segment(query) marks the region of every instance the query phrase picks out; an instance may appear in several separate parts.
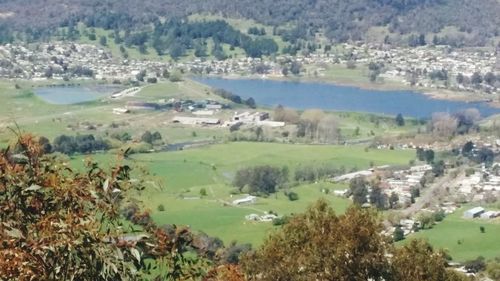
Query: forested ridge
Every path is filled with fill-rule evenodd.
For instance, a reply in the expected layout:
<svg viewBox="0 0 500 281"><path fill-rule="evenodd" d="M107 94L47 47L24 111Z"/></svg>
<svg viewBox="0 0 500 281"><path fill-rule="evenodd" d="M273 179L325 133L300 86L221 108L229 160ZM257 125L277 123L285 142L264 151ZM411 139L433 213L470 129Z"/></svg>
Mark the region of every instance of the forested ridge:
<svg viewBox="0 0 500 281"><path fill-rule="evenodd" d="M498 36L500 24L500 3L496 0L469 1L465 0L295 0L262 0L258 1L242 0L234 1L228 0L186 1L170 0L162 1L156 0L146 1L128 0L124 1L72 0L68 1L58 0L33 1L21 0L1 0L0 5L0 24L13 30L44 29L51 27L65 26L75 22L81 22L109 29L137 29L166 18L182 17L196 13L206 12L227 17L242 17L273 26L299 26L302 32L312 34L317 31L324 31L327 36L334 41L363 40L365 32L372 26L386 26L393 34L430 33L440 32L444 27L453 27L469 36L469 45L484 45L488 39Z"/></svg>

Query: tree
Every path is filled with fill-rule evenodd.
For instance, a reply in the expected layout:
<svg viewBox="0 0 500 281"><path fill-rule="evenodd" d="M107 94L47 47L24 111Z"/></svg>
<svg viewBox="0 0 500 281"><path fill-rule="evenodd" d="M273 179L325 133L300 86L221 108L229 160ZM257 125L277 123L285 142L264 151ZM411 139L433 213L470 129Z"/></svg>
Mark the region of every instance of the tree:
<svg viewBox="0 0 500 281"><path fill-rule="evenodd" d="M432 167L432 171L436 177L438 177L444 175L445 169L445 164L443 160L441 160L434 163L433 163Z"/></svg>
<svg viewBox="0 0 500 281"><path fill-rule="evenodd" d="M405 237L403 229L399 226L397 226L394 231L393 236L394 243L405 239Z"/></svg>
<svg viewBox="0 0 500 281"><path fill-rule="evenodd" d="M340 128L339 130L340 125L339 122L335 116L331 115L327 115L322 118L319 122L317 126L317 130L316 137L317 141L324 143L332 143L337 142L340 136Z"/></svg>
<svg viewBox="0 0 500 281"><path fill-rule="evenodd" d="M395 121L398 127L399 125L400 127L405 125L405 121L401 113L400 113L396 116Z"/></svg>
<svg viewBox="0 0 500 281"><path fill-rule="evenodd" d="M299 197L297 193L293 192L289 192L288 191L287 196L290 201L295 201L299 199Z"/></svg>
<svg viewBox="0 0 500 281"><path fill-rule="evenodd" d="M354 204L361 205L367 202L368 190L366 186L366 182L364 178L360 177L357 177L350 181L350 190L352 194Z"/></svg>
<svg viewBox="0 0 500 281"><path fill-rule="evenodd" d="M282 75L286 77L287 77L289 73L289 71L288 66L287 68L286 66L282 68Z"/></svg>
<svg viewBox="0 0 500 281"><path fill-rule="evenodd" d="M141 70L136 76L137 81L145 82L144 81L144 79L146 75L146 70Z"/></svg>
<svg viewBox="0 0 500 281"><path fill-rule="evenodd" d="M469 142L466 142L462 148L461 152L462 154L462 155L466 156L470 155L470 154L474 147L474 143L471 141L467 141Z"/></svg>
<svg viewBox="0 0 500 281"><path fill-rule="evenodd" d="M172 82L178 82L182 81L182 75L180 71L176 70L171 73L170 73L169 77L169 81Z"/></svg>
<svg viewBox="0 0 500 281"><path fill-rule="evenodd" d="M488 166L489 166L493 163L495 155L493 151L491 149L484 147L482 147L477 153L473 160L477 162L478 163L484 163Z"/></svg>
<svg viewBox="0 0 500 281"><path fill-rule="evenodd" d="M200 196L205 197L203 196L207 196L207 192L205 188L201 188L200 191Z"/></svg>
<svg viewBox="0 0 500 281"><path fill-rule="evenodd" d="M440 112L442 113L435 113L432 115L432 119L430 124L432 132L439 136L448 137L452 136L455 132L458 126L458 120L454 117L452 116L448 113L444 113Z"/></svg>
<svg viewBox="0 0 500 281"><path fill-rule="evenodd" d="M475 85L478 85L482 83L483 82L483 78L479 72L474 72L472 76L471 77L471 83Z"/></svg>
<svg viewBox="0 0 500 281"><path fill-rule="evenodd" d="M491 86L493 86L494 85L496 80L497 80L497 78L494 73L491 72L487 72L484 77L484 82Z"/></svg>
<svg viewBox="0 0 500 281"><path fill-rule="evenodd" d="M149 144L152 144L154 140L153 137L152 133L149 131L144 132L141 136L141 141Z"/></svg>
<svg viewBox="0 0 500 281"><path fill-rule="evenodd" d="M399 197L397 193L393 192L392 192L389 198L389 204L391 209L396 208L399 202Z"/></svg>
<svg viewBox="0 0 500 281"><path fill-rule="evenodd" d="M280 121L294 124L298 122L300 118L296 110L289 108L284 108L283 106L279 105L274 109L273 120L276 121Z"/></svg>
<svg viewBox="0 0 500 281"><path fill-rule="evenodd" d="M370 203L374 205L377 209L381 210L385 210L387 207L387 199L386 195L382 192L382 189L378 186L373 186L369 196L370 198Z"/></svg>
<svg viewBox="0 0 500 281"><path fill-rule="evenodd" d="M297 215L291 218L289 222L269 237L259 249L244 256L242 260L242 267L248 275L250 280L346 280L363 281L371 279L378 280L386 276L388 264L385 254L385 238L380 234L382 229L380 224L373 211L352 207L347 210L345 214L337 216L324 200L320 200L308 209L306 213Z"/></svg>
<svg viewBox="0 0 500 281"><path fill-rule="evenodd" d="M372 209L364 209L356 207L350 207L343 215L337 216L324 200L319 200L304 213L295 215L282 227L268 237L259 249L249 252L241 258L242 268L250 280L330 280L351 281L384 280L426 281L433 280L462 281L466 280L464 276L446 268L447 264L444 251L434 251L427 242L420 240L413 240L407 244L396 248L381 234L382 228L379 217Z"/></svg>
<svg viewBox="0 0 500 281"><path fill-rule="evenodd" d="M280 186L288 181L288 176L284 170L276 167L272 167L268 165L264 165L262 166L257 166L238 170L233 181L233 185L237 187L241 191L247 187L248 191L247 192L256 194L260 193L267 194L274 193Z"/></svg>
<svg viewBox="0 0 500 281"><path fill-rule="evenodd" d="M428 242L421 240L412 240L412 241L402 246L395 249L391 262L391 280L420 281L435 280L458 281L464 281L468 279L465 276L457 273L450 269L446 268L447 264L445 252L439 251L436 252Z"/></svg>
<svg viewBox="0 0 500 281"><path fill-rule="evenodd" d="M106 36L101 36L99 41L100 45L105 46L107 46L107 40Z"/></svg>
<svg viewBox="0 0 500 281"><path fill-rule="evenodd" d="M432 163L434 161L435 155L434 151L431 149L427 150L425 150L424 154L424 158L427 163Z"/></svg>
<svg viewBox="0 0 500 281"><path fill-rule="evenodd" d="M485 257L480 256L476 258L477 259L466 261L464 265L464 266L468 273L477 273L486 269Z"/></svg>
<svg viewBox="0 0 500 281"><path fill-rule="evenodd" d="M290 72L295 75L299 75L301 71L302 66L299 62L293 61L291 64L290 68Z"/></svg>
<svg viewBox="0 0 500 281"><path fill-rule="evenodd" d="M0 277L6 280L33 280L33 276L40 280L132 280L141 279L141 274L153 274L153 278L166 279L181 279L202 275L201 261L184 255L192 240L191 233L186 229L175 227L170 235L152 223L147 212L141 212L137 209L130 209L129 217L141 223L143 235L132 235L132 240L125 238L131 235L125 231L121 209L131 201L126 195L133 191L137 192L143 189L143 181L130 179L131 167L117 165L109 172L100 168L97 163L88 162L83 173L75 172L70 169L60 160L51 155L45 156L35 137L28 135L19 136L16 147L22 157L13 157L11 148L0 151L0 179L2 183L0 195L0 240ZM160 265L166 271L159 276L148 270L148 265L144 261L147 256L154 267Z"/></svg>
<svg viewBox="0 0 500 281"><path fill-rule="evenodd" d="M245 103L246 105L251 108L254 109L256 108L256 104L254 99L251 97L249 98L245 101Z"/></svg>
<svg viewBox="0 0 500 281"><path fill-rule="evenodd" d="M424 229L428 227L430 228L434 223L434 217L432 213L423 212L418 215L417 219L420 223L421 228Z"/></svg>
<svg viewBox="0 0 500 281"><path fill-rule="evenodd" d="M324 112L322 110L318 109L308 109L303 112L300 118L300 123L299 125L304 132L304 136L306 136L312 139L318 139L318 126L321 121L325 116Z"/></svg>
<svg viewBox="0 0 500 281"><path fill-rule="evenodd" d="M43 153L46 154L51 153L52 151L52 145L50 143L49 139L48 139L45 137L42 136L38 138L38 144L39 144L41 148Z"/></svg>

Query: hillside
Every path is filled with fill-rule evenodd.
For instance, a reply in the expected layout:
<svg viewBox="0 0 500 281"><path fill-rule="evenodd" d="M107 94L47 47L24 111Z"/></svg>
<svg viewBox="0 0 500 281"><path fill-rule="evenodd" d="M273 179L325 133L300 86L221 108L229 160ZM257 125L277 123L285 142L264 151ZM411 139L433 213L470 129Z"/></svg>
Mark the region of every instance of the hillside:
<svg viewBox="0 0 500 281"><path fill-rule="evenodd" d="M104 28L136 29L159 19L182 17L197 13L206 12L231 17L252 19L258 22L279 27L287 26L300 27L292 30L306 37L317 31L324 31L327 37L335 41L360 40L366 39L367 32L374 27L381 26L398 40L401 34L437 34L445 28L453 30L453 34L445 34L450 41L460 39L467 45L487 45L491 39L498 36L500 23L500 3L496 0L471 1L467 0L357 0L353 1L341 0L263 0L259 1L241 0L237 1L223 0L190 1L168 0L164 1L156 0L147 1L129 0L122 1L112 0L105 1L91 0L50 0L38 1L16 0L0 0L0 24L15 30L42 29L49 27L65 26L72 22L82 21Z"/></svg>

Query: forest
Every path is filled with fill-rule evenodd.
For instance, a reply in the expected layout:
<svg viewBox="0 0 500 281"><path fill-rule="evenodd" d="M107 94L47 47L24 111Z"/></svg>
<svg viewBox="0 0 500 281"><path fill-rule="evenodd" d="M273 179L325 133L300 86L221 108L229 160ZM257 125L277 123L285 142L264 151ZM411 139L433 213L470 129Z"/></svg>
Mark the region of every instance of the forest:
<svg viewBox="0 0 500 281"><path fill-rule="evenodd" d="M387 27L392 34L399 35L436 33L447 27L453 27L460 32L465 45L485 45L489 39L498 36L500 23L500 6L496 0L473 1L461 0L364 0L348 1L306 0L250 1L246 0L234 1L225 0L189 1L167 0L139 1L135 0L119 1L114 0L102 2L95 0L87 1L75 0L71 1L49 0L44 2L15 0L0 1L0 21L2 42L9 38L7 30L28 31L34 33L44 33L51 28L71 25L77 22L83 22L91 26L98 26L106 29L141 30L165 19L182 18L189 15L204 12L221 15L228 17L253 19L258 22L276 27L291 26L297 29L296 35L310 36L322 30L328 38L336 42L363 40L366 32L372 27L381 26ZM282 35L285 39L289 32L281 31ZM439 39L454 41L458 38L445 38ZM32 17L34 10L37 16Z"/></svg>

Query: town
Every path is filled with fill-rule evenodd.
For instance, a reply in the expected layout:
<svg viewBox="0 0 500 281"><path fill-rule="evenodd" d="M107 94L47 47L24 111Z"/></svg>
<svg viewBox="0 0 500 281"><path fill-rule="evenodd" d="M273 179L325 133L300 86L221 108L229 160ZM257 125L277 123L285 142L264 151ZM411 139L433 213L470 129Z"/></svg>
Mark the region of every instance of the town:
<svg viewBox="0 0 500 281"><path fill-rule="evenodd" d="M358 66L367 68L366 74L375 85L379 82L392 82L429 91L440 89L468 93L466 100L498 102L498 96L500 85L500 47L493 51L459 49L446 46L425 46L409 48L370 44L362 44L356 45L344 43L338 49L327 51L320 50L304 55L299 53L295 56L279 55L271 59L244 57L229 58L225 60L218 60L199 58L179 62L173 61L168 62L126 59L115 57L108 51L95 45L62 42L46 44L26 45L7 44L0 47L0 77L11 79L31 79L35 81L50 79L58 80L81 79L92 79L123 83L134 81L147 81L153 83L177 71L192 75L218 75L223 76L258 75L265 78L278 79L291 75L320 79L325 77L327 68L337 65L351 70ZM448 95L447 98L456 99L462 98Z"/></svg>

